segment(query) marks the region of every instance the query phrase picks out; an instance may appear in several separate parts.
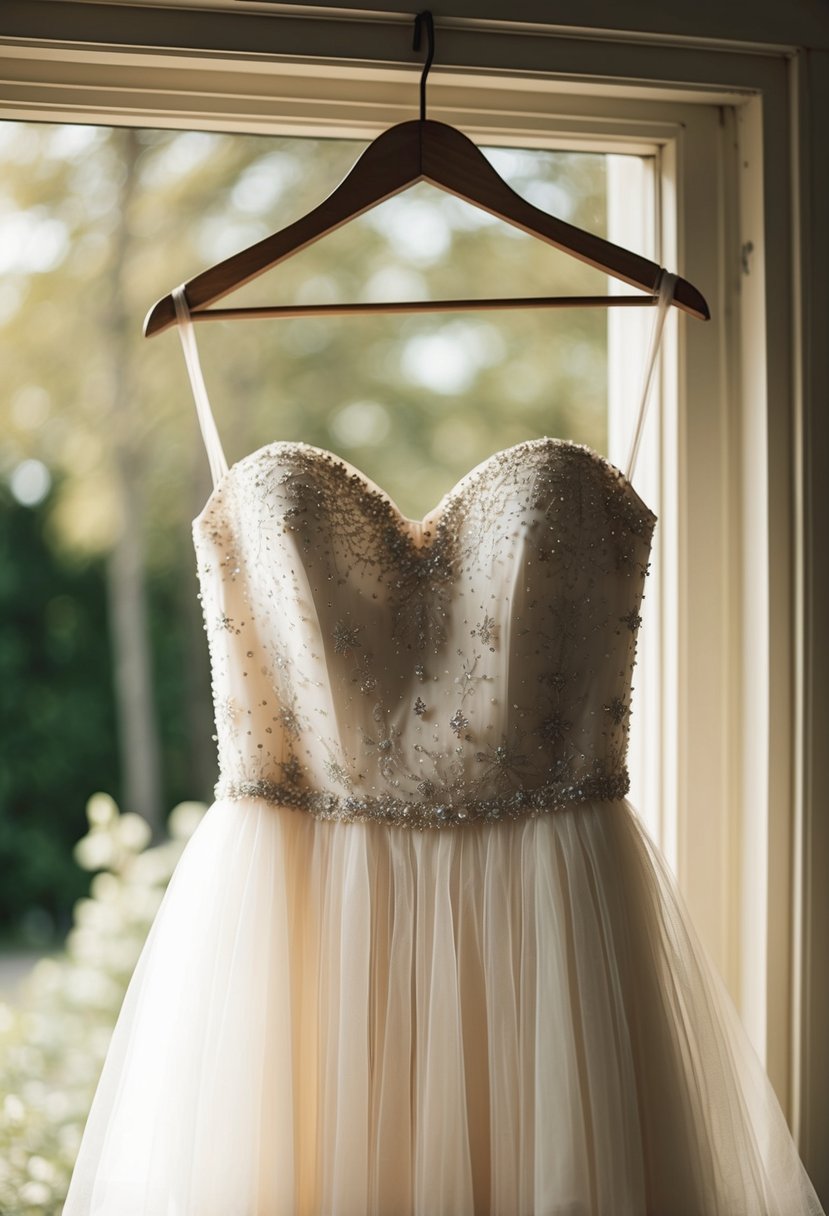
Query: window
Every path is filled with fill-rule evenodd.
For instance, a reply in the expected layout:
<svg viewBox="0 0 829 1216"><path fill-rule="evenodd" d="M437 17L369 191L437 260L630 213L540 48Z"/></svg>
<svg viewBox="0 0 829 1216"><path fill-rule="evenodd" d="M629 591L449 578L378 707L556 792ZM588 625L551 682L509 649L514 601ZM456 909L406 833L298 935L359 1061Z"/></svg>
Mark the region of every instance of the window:
<svg viewBox="0 0 829 1216"><path fill-rule="evenodd" d="M819 865L802 851L811 802L793 732L813 729L801 706L809 655L795 654L793 543L798 563L813 540L796 516L797 434L792 421L805 396L822 383L806 366L791 323L817 335L822 296L801 316L801 278L811 283L795 227L795 282L790 245L764 242L764 232L792 232L793 206L809 240L816 235L801 197L795 151L806 156L812 136L789 119L802 120L817 85L803 66L787 64L777 28L763 52L724 40L712 48L649 35L610 42L601 33L555 38L545 29L515 34L459 19L447 22L447 63L430 78L430 111L488 146L552 148L642 157L653 172L653 225L630 213L610 217L621 243L632 244L637 223L657 241L662 263L678 267L705 290L715 318L707 324L673 320L666 334L661 400L650 401L648 445L640 451L637 482L660 516L660 541L651 585L636 692L642 707L659 705L654 721L639 721L637 788L642 806L674 866L698 928L720 967L788 1112L811 1111L805 1127L814 1128L822 1100L798 1066L800 1051L812 1051L820 997L790 983L818 952L817 883L799 888L801 870ZM81 53L17 44L4 114L11 117L88 118L167 126L367 139L398 118L414 117L415 73L396 49L400 18L351 22L343 13L287 15L274 46L274 25L261 13L206 11L188 38L187 53L158 55L138 46L180 46L172 12L148 17L129 8L71 5L50 29L51 41L94 39L99 46ZM618 464L624 409L615 410L611 388L609 455ZM633 348L610 330L610 384L629 383L627 369L615 380L612 363ZM794 909L808 898L813 912L794 919ZM646 766L655 752L662 772Z"/></svg>
<svg viewBox="0 0 829 1216"><path fill-rule="evenodd" d="M25 738L10 739L3 820L25 824L4 854L12 868L25 872L27 855L58 837L65 849L0 901L0 924L23 902L27 918L66 920L79 893L68 850L84 829L83 804L100 784L159 830L167 809L182 798L210 797L216 777L207 653L199 626L190 525L209 493L207 466L176 334L147 345L139 324L151 301L179 279L303 215L330 192L365 146L362 141L80 125L0 122L6 239L0 252L4 339L15 355L0 368L5 457L12 500L26 508L41 504L56 557L81 565L102 584L95 601L109 620L116 694L111 708L105 639L77 669L77 689L64 666L49 677L64 684L63 708L81 733L73 742L32 711ZM506 312L322 318L199 326L202 358L223 444L231 463L278 439L300 439L334 451L374 480L414 519L429 513L453 484L494 451L543 433L575 438L603 451L607 445L607 322L602 312ZM239 293L240 303L313 302L498 294L603 291L600 274L440 190L424 184L393 198ZM596 152L492 149L486 153L517 191L548 202L572 222L605 231L607 158ZM78 620L91 606L44 589L49 606L40 662L52 648L77 655ZM40 756L41 788L34 792L28 779L32 751ZM90 711L105 724L97 732L82 726ZM50 569L57 559L43 545L40 558ZM70 711L88 694L86 712ZM120 751L121 781L112 785Z"/></svg>
<svg viewBox="0 0 829 1216"><path fill-rule="evenodd" d="M111 553L108 563L115 669L130 676L116 691L124 764L123 800L158 825L162 784L186 798L185 773L207 794L216 774L197 771L173 719L159 732L150 718L153 677L139 674L151 609L136 611L148 593L121 550L145 549L148 576L161 584L190 561L187 525L207 496L206 466L177 342L145 344L137 322L151 300L171 285L302 215L333 188L366 145L362 141L200 132L11 124L4 128L11 191L16 160L29 157L27 179L44 183L28 212L15 214L19 238L9 242L7 338L25 357L7 365L4 377L20 457L46 460L63 478L54 525L66 542L90 553ZM410 517L423 517L455 482L492 452L539 433L574 438L625 466L639 404L653 314L645 310L575 310L286 319L200 326L202 359L221 434L230 463L277 438L300 439L334 450L381 485ZM599 294L625 286L424 183L379 206L236 294L238 304L464 295ZM729 858L682 852L688 837L682 818L705 810L677 798L665 726L681 695L677 669L672 685L663 664L678 622L669 619L671 499L662 486L677 477L662 446L666 405L676 407L675 327L670 323L661 383L655 386L633 481L663 521L654 543L631 724L632 799L689 891L703 884L709 946L727 965L726 913L710 901L710 872ZM589 151L551 130L546 148L486 147L486 155L516 191L560 216L668 265L657 219L665 186L665 156L655 137L636 152L601 151L598 133ZM65 319L60 348L46 314L74 299L75 336ZM204 672L184 675L183 687L208 689ZM174 755L161 755L160 737L177 741ZM210 733L207 711L190 728ZM131 522L130 535L114 526L119 516ZM179 543L152 541L157 529ZM161 600L178 602L172 584ZM129 393L111 390L129 377ZM143 716L135 685L145 689ZM30 431L33 416L49 423Z"/></svg>

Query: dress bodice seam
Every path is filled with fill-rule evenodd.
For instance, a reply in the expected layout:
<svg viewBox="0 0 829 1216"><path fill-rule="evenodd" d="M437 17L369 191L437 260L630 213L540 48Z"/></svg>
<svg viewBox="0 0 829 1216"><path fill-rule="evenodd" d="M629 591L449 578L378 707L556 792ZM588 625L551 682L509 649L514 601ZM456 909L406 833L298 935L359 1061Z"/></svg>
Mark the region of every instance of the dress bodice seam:
<svg viewBox="0 0 829 1216"><path fill-rule="evenodd" d="M274 452L280 451L286 456L312 454L340 466L344 477L356 480L361 491L382 500L400 526L422 530L429 522L437 527L449 506L460 498L463 491L495 469L506 460L517 456L519 452L553 449L571 451L585 456L604 471L623 489L648 525L655 526L659 517L644 501L622 471L607 458L588 446L570 439L542 436L521 441L492 453L459 478L420 520L405 515L390 494L345 458L327 449L301 441L275 440L261 446L230 465L217 482L201 510L191 523L191 530L197 530L223 496L224 490L238 471Z"/></svg>

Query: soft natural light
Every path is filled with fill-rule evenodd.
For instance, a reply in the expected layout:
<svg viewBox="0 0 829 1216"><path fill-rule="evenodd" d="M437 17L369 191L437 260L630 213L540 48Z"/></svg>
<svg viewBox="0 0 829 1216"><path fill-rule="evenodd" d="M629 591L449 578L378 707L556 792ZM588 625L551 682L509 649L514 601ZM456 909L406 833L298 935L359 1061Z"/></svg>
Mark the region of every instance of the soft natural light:
<svg viewBox="0 0 829 1216"><path fill-rule="evenodd" d="M390 421L387 409L375 401L365 400L350 403L337 412L331 420L330 427L332 433L343 446L377 445L387 437L390 429Z"/></svg>
<svg viewBox="0 0 829 1216"><path fill-rule="evenodd" d="M54 269L64 257L69 244L69 234L64 223L43 213L40 208L32 208L25 212L7 213L0 218L0 273L42 273Z"/></svg>
<svg viewBox="0 0 829 1216"><path fill-rule="evenodd" d="M39 384L28 384L23 386L12 395L11 402L11 410L14 423L22 429L35 431L44 424L49 414L51 403L50 394Z"/></svg>
<svg viewBox="0 0 829 1216"><path fill-rule="evenodd" d="M42 501L46 496L51 486L51 476L45 464L35 459L28 459L23 461L13 469L10 479L10 487L16 499L23 505L31 507Z"/></svg>
<svg viewBox="0 0 829 1216"><path fill-rule="evenodd" d="M195 168L206 161L223 137L208 132L185 132L177 136L162 153L143 165L142 170L142 183L149 188L159 188L178 178L184 178Z"/></svg>
<svg viewBox="0 0 829 1216"><path fill-rule="evenodd" d="M500 361L504 355L504 344L496 326L483 328L463 322L454 322L446 326L441 332L416 336L406 343L403 354L403 370L409 379L435 391L448 394L463 391L470 386L481 369Z"/></svg>
<svg viewBox="0 0 829 1216"><path fill-rule="evenodd" d="M387 237L394 249L407 259L425 266L438 262L447 252L451 239L451 228L446 218L436 206L423 199L414 199L401 196L380 205L366 217L370 225Z"/></svg>
<svg viewBox="0 0 829 1216"><path fill-rule="evenodd" d="M231 201L238 210L255 214L261 214L263 210L276 204L301 174L301 166L296 158L282 153L275 153L266 157L243 172L231 191Z"/></svg>

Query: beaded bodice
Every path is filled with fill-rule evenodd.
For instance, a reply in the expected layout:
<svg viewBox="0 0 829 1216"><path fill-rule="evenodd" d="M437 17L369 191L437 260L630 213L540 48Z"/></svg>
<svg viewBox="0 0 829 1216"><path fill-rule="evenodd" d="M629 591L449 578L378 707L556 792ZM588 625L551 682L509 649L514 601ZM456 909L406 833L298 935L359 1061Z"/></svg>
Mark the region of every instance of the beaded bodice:
<svg viewBox="0 0 829 1216"><path fill-rule="evenodd" d="M639 614L656 518L620 471L592 450L575 442L541 437L496 453L466 475L422 521L406 519L388 496L344 460L306 443L273 442L226 470L193 527L204 620L210 652L220 771L216 797L263 796L323 817L431 827L536 813L584 798L619 798L627 791L626 750Z"/></svg>

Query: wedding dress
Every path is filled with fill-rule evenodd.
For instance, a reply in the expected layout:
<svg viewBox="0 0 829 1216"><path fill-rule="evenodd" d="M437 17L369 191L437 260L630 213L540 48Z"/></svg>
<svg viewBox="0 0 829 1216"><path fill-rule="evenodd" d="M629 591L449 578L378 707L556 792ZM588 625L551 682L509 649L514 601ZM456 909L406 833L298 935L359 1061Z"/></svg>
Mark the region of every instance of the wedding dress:
<svg viewBox="0 0 829 1216"><path fill-rule="evenodd" d="M214 800L180 859L127 992L82 1142L64 1216L816 1216L822 1212L765 1071L695 931L672 874L626 796L631 679L655 517L629 480L648 391L644 391L627 475L585 445L552 438L532 439L494 453L461 479L422 521L405 518L390 497L346 461L308 443L276 441L227 467L205 390L184 293L176 290L176 311L215 487L192 527L212 670L219 768ZM645 388L675 279L663 274Z"/></svg>

